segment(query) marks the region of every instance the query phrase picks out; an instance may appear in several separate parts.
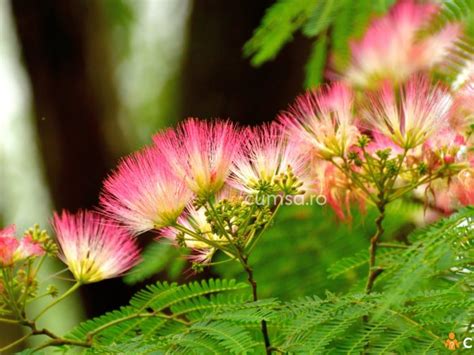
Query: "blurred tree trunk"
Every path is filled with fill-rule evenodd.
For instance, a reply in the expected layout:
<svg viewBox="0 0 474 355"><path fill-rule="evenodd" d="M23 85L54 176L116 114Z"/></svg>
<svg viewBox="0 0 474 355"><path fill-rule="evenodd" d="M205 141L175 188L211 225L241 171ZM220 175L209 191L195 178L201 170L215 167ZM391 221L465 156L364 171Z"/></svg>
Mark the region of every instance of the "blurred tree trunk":
<svg viewBox="0 0 474 355"><path fill-rule="evenodd" d="M120 131L114 127L117 108L117 98L108 46L109 40L102 1L52 0L11 0L11 6L17 30L25 66L30 78L33 95L36 125L47 178L55 207L59 209L67 208L74 211L80 208L89 208L96 204L103 179L116 159L106 140L106 134L113 134L116 142L120 142ZM83 291L88 300L94 300L87 303L89 314L98 314L128 300L128 295L120 288L121 280L89 286ZM103 297L106 292L115 297ZM99 293L103 296L95 297Z"/></svg>
<svg viewBox="0 0 474 355"><path fill-rule="evenodd" d="M282 50L275 60L265 64L259 68L253 68L248 58L243 58L242 48L260 22L266 10L274 1L243 0L239 1L198 0L194 2L189 28L188 45L182 77L183 92L182 117L214 118L213 117L227 118L247 124L253 124L274 119L276 114L287 106L303 88L304 76L304 65L310 52L310 42L299 36Z"/></svg>

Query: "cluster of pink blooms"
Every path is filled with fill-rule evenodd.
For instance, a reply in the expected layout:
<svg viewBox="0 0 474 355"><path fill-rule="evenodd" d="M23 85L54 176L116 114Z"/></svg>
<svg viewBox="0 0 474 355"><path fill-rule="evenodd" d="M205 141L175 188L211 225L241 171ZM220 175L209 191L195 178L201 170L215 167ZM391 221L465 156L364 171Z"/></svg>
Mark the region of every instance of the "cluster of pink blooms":
<svg viewBox="0 0 474 355"><path fill-rule="evenodd" d="M273 124L255 128L241 128L227 121L201 121L191 118L180 124L176 130L164 130L153 137L154 145L124 159L115 172L105 182L101 203L107 215L113 218L136 234L149 230L161 230L161 235L174 240L181 231L175 228L177 223L193 233L185 235L185 245L198 253L192 257L196 260L208 261L217 249L210 244L224 243L224 237L213 232L202 207L195 207L195 201L212 199L216 201L226 198L241 198L247 194L257 194L261 185L276 185L276 179L290 168L293 175L298 176L303 181L307 180L308 160L299 150L299 146L287 138L284 129L279 125ZM208 243L195 239L194 234L200 235Z"/></svg>
<svg viewBox="0 0 474 355"><path fill-rule="evenodd" d="M33 240L30 235L25 235L19 241L16 237L16 227L12 225L0 230L0 267L12 266L15 263L23 261L29 258L42 255L45 253L40 244Z"/></svg>
<svg viewBox="0 0 474 355"><path fill-rule="evenodd" d="M188 119L173 129L164 130L153 137L153 144L123 159L116 170L106 179L100 201L102 215L90 212L55 215L53 224L61 250L61 256L77 280L83 283L94 282L124 273L139 260L135 236L148 231L160 231L162 236L175 240L185 231L184 244L197 252L196 260L209 261L220 244L228 242L213 229L202 206L207 202L230 197L247 201L246 197L269 191L277 194L324 195L339 217L347 218L352 202L358 202L362 208L376 190L377 184L365 183L366 173L372 169L370 162L402 158L398 170L399 174L389 189L408 192L418 188L435 192L436 204L442 203L445 210L474 203L474 158L472 152L472 125L474 114L474 70L454 89L432 81L428 72L435 66L441 66L451 47L463 32L460 24L450 24L433 35L418 36L419 30L437 9L437 5L406 0L400 2L385 16L373 21L363 38L353 42L351 64L338 81L300 96L288 110L280 114L276 122L253 128L240 127L228 121ZM0 234L0 265L9 265L16 260L40 254L41 250L26 237L17 242L9 228ZM368 145L361 144L365 136ZM358 175L362 182L355 184Z"/></svg>

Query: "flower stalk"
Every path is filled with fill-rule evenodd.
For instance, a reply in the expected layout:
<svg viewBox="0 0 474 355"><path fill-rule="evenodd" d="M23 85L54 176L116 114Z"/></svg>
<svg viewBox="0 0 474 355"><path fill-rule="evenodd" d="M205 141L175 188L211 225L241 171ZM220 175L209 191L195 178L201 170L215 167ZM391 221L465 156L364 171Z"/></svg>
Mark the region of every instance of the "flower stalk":
<svg viewBox="0 0 474 355"><path fill-rule="evenodd" d="M242 265L248 277L247 279L252 289L253 302L258 301L257 283L254 278L253 271L252 267L248 264L248 257L241 257ZM271 348L271 344L266 321L262 319L261 324L261 330L264 341L265 346L266 354L271 354L272 352Z"/></svg>
<svg viewBox="0 0 474 355"><path fill-rule="evenodd" d="M41 317L50 309L68 297L76 291L82 285L80 281L78 281L62 295L56 299L42 310L34 319L34 321L36 321Z"/></svg>
<svg viewBox="0 0 474 355"><path fill-rule="evenodd" d="M366 287L365 288L366 293L369 294L371 293L375 282L378 276L383 272L382 268L376 266L376 255L379 241L382 236L384 232L383 223L385 216L385 203L381 202L378 208L379 214L375 221L376 229L374 236L370 239L369 254L369 268Z"/></svg>

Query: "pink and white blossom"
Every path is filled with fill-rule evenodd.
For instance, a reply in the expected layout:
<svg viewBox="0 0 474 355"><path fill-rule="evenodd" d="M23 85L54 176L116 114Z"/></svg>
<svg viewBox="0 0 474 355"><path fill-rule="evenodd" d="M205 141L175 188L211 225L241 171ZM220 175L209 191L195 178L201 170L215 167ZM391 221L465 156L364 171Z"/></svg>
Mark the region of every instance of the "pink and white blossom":
<svg viewBox="0 0 474 355"><path fill-rule="evenodd" d="M16 262L24 260L28 258L43 255L45 252L40 244L27 235L19 240L16 237L16 229L15 225L11 225L0 231L0 266L11 266Z"/></svg>
<svg viewBox="0 0 474 355"><path fill-rule="evenodd" d="M353 91L345 84L336 82L331 85L324 88L308 92L298 97L295 103L288 111L283 113L279 116L279 120L284 127L291 138L295 140L298 144L308 144L314 148L317 155L324 159L330 159L336 156L345 156L351 146L356 142L359 132L356 126L356 120L353 112L354 96Z"/></svg>
<svg viewBox="0 0 474 355"><path fill-rule="evenodd" d="M56 233L60 248L59 258L66 264L76 280L82 283L92 283L122 275L139 261L139 250L133 237L122 227L110 220L94 212L81 211L74 215L64 211L60 214L55 214L53 220L53 227Z"/></svg>
<svg viewBox="0 0 474 355"><path fill-rule="evenodd" d="M19 245L19 241L15 238L16 228L13 224L4 229L0 230L0 266L11 266L14 262L14 256L17 249Z"/></svg>
<svg viewBox="0 0 474 355"><path fill-rule="evenodd" d="M333 209L337 217L343 221L349 221L352 219L351 208L351 203L357 202L361 210L365 210L365 205L367 198L357 187L353 185L346 175L339 170L332 163L322 160L312 166L313 170L312 173L319 189L319 194L325 196L327 204Z"/></svg>
<svg viewBox="0 0 474 355"><path fill-rule="evenodd" d="M100 201L104 210L108 215L126 226L135 234L139 234L149 230L161 228L173 224L189 202L192 197L192 193L182 179L177 178L171 170L168 161L156 147L148 147L123 159L114 173L106 179Z"/></svg>
<svg viewBox="0 0 474 355"><path fill-rule="evenodd" d="M454 94L454 99L452 107L450 114L450 124L452 128L461 134L467 134L470 126L474 124L474 62L472 68L473 73L466 81Z"/></svg>
<svg viewBox="0 0 474 355"><path fill-rule="evenodd" d="M40 243L34 241L30 235L25 235L20 241L17 249L15 253L15 257L19 260L28 259L26 258L37 256L41 256L45 254L45 252Z"/></svg>
<svg viewBox="0 0 474 355"><path fill-rule="evenodd" d="M308 163L309 157L301 151L298 144L288 138L285 133L282 126L274 123L253 128L249 128L246 132L247 139L242 149L235 160L232 169L233 174L230 184L238 190L251 194L259 191L258 186L262 184L274 185L277 178L282 174L287 174L290 170L300 182L304 182L307 177Z"/></svg>
<svg viewBox="0 0 474 355"><path fill-rule="evenodd" d="M242 139L242 133L234 124L228 121L201 121L197 119L191 118L178 126L177 130L169 130L155 135L153 139L158 150L167 158L176 177L185 181L189 188L200 197L207 197L219 191L223 186L230 172L230 168L235 157L239 150Z"/></svg>
<svg viewBox="0 0 474 355"><path fill-rule="evenodd" d="M448 125L448 116L452 103L452 98L446 89L438 85L432 85L426 77L415 76L398 90L393 87L391 83L386 82L380 90L369 95L369 101L365 113L365 121L371 129L393 140L395 144L404 149L410 149L422 144L429 138Z"/></svg>

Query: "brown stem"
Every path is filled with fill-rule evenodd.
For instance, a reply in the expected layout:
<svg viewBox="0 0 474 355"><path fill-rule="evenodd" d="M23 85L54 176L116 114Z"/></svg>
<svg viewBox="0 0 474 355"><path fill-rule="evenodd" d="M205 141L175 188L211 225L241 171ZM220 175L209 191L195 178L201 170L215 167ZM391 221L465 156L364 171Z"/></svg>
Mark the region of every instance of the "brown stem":
<svg viewBox="0 0 474 355"><path fill-rule="evenodd" d="M253 276L253 271L248 262L248 257L242 257L242 264L248 276L248 281L252 288L253 302L258 300L257 288L257 284ZM261 329L264 340L266 352L267 355L272 353L272 349L268 332L267 324L265 320L261 320Z"/></svg>
<svg viewBox="0 0 474 355"><path fill-rule="evenodd" d="M383 225L383 221L385 217L385 203L382 199L378 205L379 215L375 221L376 225L376 231L374 235L370 240L369 255L369 268L367 282L365 292L366 290L366 294L370 294L374 285L375 281L379 275L383 272L383 268L375 268L376 260L376 255L378 244L380 238L384 232ZM366 342L364 349L363 354L366 354L370 346L369 342ZM363 316L363 322L367 323L369 319L368 315Z"/></svg>
<svg viewBox="0 0 474 355"><path fill-rule="evenodd" d="M58 336L47 329L43 328L44 329L37 329L35 321L27 320L21 323L21 324L30 328L31 330L31 335L43 335L47 336L52 339L34 350L42 349L49 346L68 345L72 345L82 347L91 347L93 342L85 342L67 339Z"/></svg>
<svg viewBox="0 0 474 355"><path fill-rule="evenodd" d="M383 272L383 268L376 268L376 255L378 244L380 238L384 232L383 225L383 221L385 217L385 204L382 200L378 207L379 213L380 213L375 222L376 224L376 232L370 241L369 254L369 269L367 282L366 287L366 293L370 294L376 279Z"/></svg>

